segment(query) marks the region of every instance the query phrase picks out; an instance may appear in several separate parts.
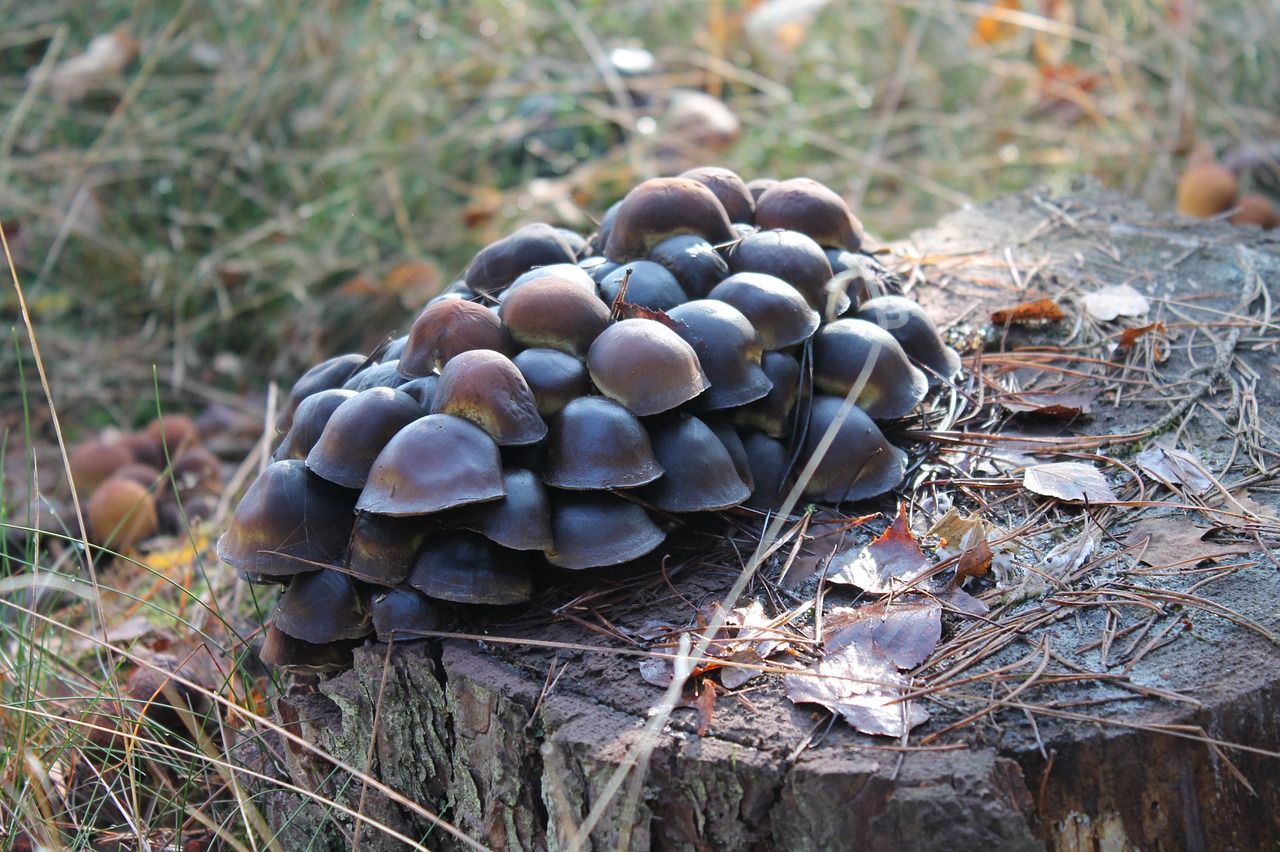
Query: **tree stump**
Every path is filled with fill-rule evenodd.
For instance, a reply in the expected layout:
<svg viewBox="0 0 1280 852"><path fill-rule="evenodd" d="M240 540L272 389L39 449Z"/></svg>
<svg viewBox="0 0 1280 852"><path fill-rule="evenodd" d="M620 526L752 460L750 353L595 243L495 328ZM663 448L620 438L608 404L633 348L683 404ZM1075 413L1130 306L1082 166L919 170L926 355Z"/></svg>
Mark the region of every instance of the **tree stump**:
<svg viewBox="0 0 1280 852"><path fill-rule="evenodd" d="M654 738L644 732L662 691L640 677L635 647L607 636L586 609L573 619L497 614L491 641L451 638L357 649L353 670L309 686L297 685L277 702L284 728L448 821L483 846L495 848L686 849L1243 849L1280 845L1280 718L1275 711L1280 675L1280 568L1267 548L1277 536L1275 344L1269 313L1280 271L1280 239L1253 230L1163 217L1112 193L1084 186L1059 198L1029 192L956 214L901 248L915 297L939 319L989 334L988 352L1050 346L1111 364L1082 379L1103 388L1087 418L1031 410L1013 423L1023 437L1119 436L1160 428L1241 498L1245 521L1232 528L1238 568L1210 559L1204 573L1148 570L1122 542L1131 524L1145 517L1204 518L1163 503L1122 506L1103 516L1087 506L1060 516L1085 528L1103 518L1097 557L1077 579L995 605L988 617L1001 642L927 701L934 718L901 742L862 734L813 705L793 705L778 674L759 674L737 698L721 695L702 736L696 710L678 708ZM406 849L383 826L434 849L466 846L414 810L294 742L275 742L281 775L364 816L362 820L278 787L259 792L286 848L349 849ZM636 635L652 619L685 624L731 586L736 571L711 568L646 585L624 612L610 612L610 627ZM1089 314L1086 295L1127 283L1152 300L1151 316L1129 322L1141 346L1164 346L1132 370L1139 384L1114 384L1132 350L1113 349L1123 327ZM1066 321L1032 327L991 325L991 312L1047 295L1067 313ZM614 774L646 740L653 752L611 798L605 794ZM1075 606L1069 591L1112 594L1107 605ZM973 627L948 615L944 643ZM574 838L596 807L603 809L594 829ZM1135 443L1114 448L1131 468ZM997 703L984 706L963 678ZM1097 642L1110 635L1111 664ZM1115 590L1148 589L1136 600ZM1042 554L1053 540L1030 542Z"/></svg>

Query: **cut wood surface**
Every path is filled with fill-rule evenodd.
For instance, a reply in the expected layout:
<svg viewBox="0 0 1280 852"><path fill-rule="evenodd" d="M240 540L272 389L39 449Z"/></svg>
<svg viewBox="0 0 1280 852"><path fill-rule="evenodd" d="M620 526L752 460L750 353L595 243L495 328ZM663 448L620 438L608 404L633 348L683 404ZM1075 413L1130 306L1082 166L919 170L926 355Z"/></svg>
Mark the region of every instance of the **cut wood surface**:
<svg viewBox="0 0 1280 852"><path fill-rule="evenodd" d="M719 544L699 534L674 537L666 576L613 576L595 598L578 588L541 598L535 611L498 611L457 629L475 635L360 648L353 670L320 682L299 682L278 703L278 719L288 730L492 848L687 849L1253 849L1280 845L1280 570L1272 549L1280 532L1276 472L1280 416L1272 304L1280 277L1280 238L1237 227L1158 216L1122 196L1086 186L1062 196L1025 193L954 215L893 250L912 294L959 340L988 337L982 355L968 354L970 408L995 415L916 430L927 459L902 497L918 527L944 497L1006 530L1014 566L969 588L989 606L983 616L947 611L940 642L905 690L932 718L900 739L862 734L818 705L792 703L779 671L766 671L701 703L688 691L673 711L640 668L648 653L672 654L653 626L696 627L716 600L730 608L760 598L768 610L859 605L854 590L820 584L820 557L780 581L787 549L765 562L741 599L724 600L752 549L753 519L742 515ZM416 810L311 751L280 738L273 750L278 775L343 805L347 813L277 789L260 792L287 849L403 849L387 828L435 849L465 846ZM1028 466L1073 462L1092 465L1116 488L1115 503L1063 502L1023 486ZM992 324L991 315L1046 298L1066 317L1054 322ZM849 533L868 541L894 514L893 500L847 509L887 516ZM814 633L812 614L796 616L795 636ZM1159 547L1180 529L1180 559ZM767 667L801 666L807 650Z"/></svg>

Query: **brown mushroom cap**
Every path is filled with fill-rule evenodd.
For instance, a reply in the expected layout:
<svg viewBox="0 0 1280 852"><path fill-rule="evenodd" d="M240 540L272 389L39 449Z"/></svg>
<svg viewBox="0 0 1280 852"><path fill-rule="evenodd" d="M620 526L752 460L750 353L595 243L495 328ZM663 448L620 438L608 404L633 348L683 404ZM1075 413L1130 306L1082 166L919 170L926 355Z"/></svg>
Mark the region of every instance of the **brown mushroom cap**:
<svg viewBox="0 0 1280 852"><path fill-rule="evenodd" d="M617 321L598 336L587 355L587 365L592 379L602 394L620 403L637 416L645 416L669 410L701 394L708 386L708 379L699 357L690 343L661 322L643 317Z"/></svg>
<svg viewBox="0 0 1280 852"><path fill-rule="evenodd" d="M422 516L417 515L398 517L361 512L357 516L350 537L343 570L360 580L382 586L395 586L404 581L412 567L418 549L435 524Z"/></svg>
<svg viewBox="0 0 1280 852"><path fill-rule="evenodd" d="M757 330L765 350L779 350L808 339L817 329L821 318L817 310L813 309L799 291L776 276L764 273L738 272L726 278L708 294L708 298L724 301L741 311Z"/></svg>
<svg viewBox="0 0 1280 852"><path fill-rule="evenodd" d="M772 383L772 387L765 397L729 410L726 415L732 423L743 428L757 429L774 438L783 438L793 431L796 404L801 397L803 379L801 365L795 357L787 353L769 350L762 354L762 368Z"/></svg>
<svg viewBox="0 0 1280 852"><path fill-rule="evenodd" d="M1234 224L1254 225L1264 230L1272 230L1280 226L1280 207L1266 195L1258 192L1249 192L1240 196L1237 202L1238 210L1228 220Z"/></svg>
<svg viewBox="0 0 1280 852"><path fill-rule="evenodd" d="M666 472L662 477L646 486L639 492L641 497L652 505L669 512L687 512L719 510L740 504L750 496L752 490L741 477L727 448L714 431L700 419L691 415L676 413L663 421L653 424L649 431L655 455Z"/></svg>
<svg viewBox="0 0 1280 852"><path fill-rule="evenodd" d="M552 422L548 437L546 459L542 472L543 482L556 488L576 490L600 490L637 487L660 477L664 470L654 456L648 433L636 417L620 404L601 396L586 396L570 401Z"/></svg>
<svg viewBox="0 0 1280 852"><path fill-rule="evenodd" d="M820 392L843 397L850 392L865 372L866 380L855 402L869 416L876 419L893 419L905 416L928 394L928 380L924 373L913 365L900 344L889 332L874 323L855 318L838 320L824 325L813 339L814 387Z"/></svg>
<svg viewBox="0 0 1280 852"><path fill-rule="evenodd" d="M712 191L703 184L686 178L654 178L639 184L626 195L617 210L603 253L609 259L620 263L643 258L662 240L680 234L696 234L715 244L730 241L734 236L730 221L723 206Z"/></svg>
<svg viewBox="0 0 1280 852"><path fill-rule="evenodd" d="M323 643L312 643L290 636L273 623L268 625L263 646L258 656L265 665L281 668L299 674L326 674L351 668L353 660L353 649L364 642L362 638Z"/></svg>
<svg viewBox="0 0 1280 852"><path fill-rule="evenodd" d="M69 454L69 467L76 492L82 496L89 494L120 468L135 461L134 453L121 441L98 438L91 438L76 445Z"/></svg>
<svg viewBox="0 0 1280 852"><path fill-rule="evenodd" d="M705 413L700 418L716 435L727 450L740 478L750 489L754 490L754 480L744 442L738 431L728 419L715 413Z"/></svg>
<svg viewBox="0 0 1280 852"><path fill-rule="evenodd" d="M446 364L441 372L431 408L431 414L448 414L463 418L481 427L501 446L518 446L536 443L546 436L547 427L538 412L535 398L519 369L507 356L492 350L471 350L457 355Z"/></svg>
<svg viewBox="0 0 1280 852"><path fill-rule="evenodd" d="M544 554L548 562L559 567L576 570L620 564L640 557L654 550L665 539L665 534L642 507L614 494L599 492L554 491L552 495L552 525L554 546Z"/></svg>
<svg viewBox="0 0 1280 852"><path fill-rule="evenodd" d="M746 182L746 188L751 195L754 201L758 203L759 197L766 191L779 183L779 180L771 178L756 178Z"/></svg>
<svg viewBox="0 0 1280 852"><path fill-rule="evenodd" d="M358 393L340 404L330 417L319 438L306 457L307 467L314 473L331 482L349 488L362 489L374 460L389 440L405 426L422 416L421 408L415 399L407 394L391 388L375 387Z"/></svg>
<svg viewBox="0 0 1280 852"><path fill-rule="evenodd" d="M366 356L353 353L328 358L307 370L294 384L280 411L275 424L275 431L279 434L287 433L290 429L296 411L301 401L318 391L341 388L344 383L367 363Z"/></svg>
<svg viewBox="0 0 1280 852"><path fill-rule="evenodd" d="M905 475L907 458L905 452L890 444L873 421L858 406L846 406L843 398L831 396L816 396L812 402L802 458L797 468L802 471L817 451L826 433L843 413L844 419L837 428L834 438L804 490L805 499L831 503L867 499L889 491L901 483Z"/></svg>
<svg viewBox="0 0 1280 852"><path fill-rule="evenodd" d="M560 350L578 357L584 357L592 342L610 322L610 310L595 293L594 284L590 290L565 278L554 276L532 279L504 296L497 313L517 343L524 347L546 347Z"/></svg>
<svg viewBox="0 0 1280 852"><path fill-rule="evenodd" d="M556 263L533 268L517 277L507 288L503 290L498 299L499 303L504 302L528 282L544 278L550 277L566 280L581 287L589 293L595 293L595 281L587 270L576 263Z"/></svg>
<svg viewBox="0 0 1280 852"><path fill-rule="evenodd" d="M711 386L696 400L695 407L701 410L717 410L744 404L763 397L769 392L772 384L761 368L762 347L758 333L747 318L733 306L719 300L703 299L688 302L669 311L668 316L676 322L675 332L692 346Z"/></svg>
<svg viewBox="0 0 1280 852"><path fill-rule="evenodd" d="M1180 214L1202 218L1208 218L1224 212L1234 206L1237 200L1238 184L1236 176L1232 171L1216 161L1208 160L1191 164L1180 176L1177 183L1177 207Z"/></svg>
<svg viewBox="0 0 1280 852"><path fill-rule="evenodd" d="M582 361L565 352L544 348L530 348L520 352L512 359L527 383L536 401L539 414L546 419L554 417L569 400L591 393L591 380L586 366Z"/></svg>
<svg viewBox="0 0 1280 852"><path fill-rule="evenodd" d="M85 510L90 534L95 543L121 552L130 550L143 540L156 533L159 524L155 500L147 487L133 480L113 475L101 483L93 490Z"/></svg>
<svg viewBox="0 0 1280 852"><path fill-rule="evenodd" d="M397 516L429 514L469 503L498 499L504 495L498 446L487 432L469 421L449 414L432 414L408 424L388 442L373 464L355 507L361 511Z"/></svg>
<svg viewBox="0 0 1280 852"><path fill-rule="evenodd" d="M239 503L227 531L220 537L217 547L219 557L242 573L269 581L315 570L319 565L340 565L353 526L356 492L336 486L311 473L301 460L289 459L270 464L251 486Z"/></svg>
<svg viewBox="0 0 1280 852"><path fill-rule="evenodd" d="M479 534L461 530L439 531L429 537L420 551L406 583L431 598L469 604L506 605L528 601L533 595L533 574L522 554L501 547Z"/></svg>
<svg viewBox="0 0 1280 852"><path fill-rule="evenodd" d="M413 588L399 588L377 593L373 596L370 608L376 639L381 642L408 641L420 638L420 633L440 630L445 623L445 617L441 607Z"/></svg>
<svg viewBox="0 0 1280 852"><path fill-rule="evenodd" d="M731 222L753 224L754 216L755 200L742 178L735 172L727 168L712 166L702 166L685 171L679 177L695 180L707 186L721 202Z"/></svg>
<svg viewBox="0 0 1280 852"><path fill-rule="evenodd" d="M398 358L369 365L351 376L343 385L344 389L356 391L361 391L376 387L396 388L409 380L399 372Z"/></svg>
<svg viewBox="0 0 1280 852"><path fill-rule="evenodd" d="M821 246L806 234L792 230L762 230L745 235L726 251L726 260L733 273L753 272L771 275L784 281L799 291L811 308L821 312L826 310L828 297L826 288L833 275L829 261ZM843 296L836 306L836 314L841 313L849 307L848 296Z"/></svg>
<svg viewBox="0 0 1280 852"><path fill-rule="evenodd" d="M945 344L932 320L920 305L911 299L903 296L885 295L868 300L857 311L858 318L870 321L883 328L899 342L907 355L923 367L931 382L936 384L939 378L949 380L960 372L961 362L957 352Z"/></svg>
<svg viewBox="0 0 1280 852"><path fill-rule="evenodd" d="M545 223L533 223L522 227L513 233L484 247L474 256L465 273L465 284L474 293L494 299L519 276L531 269L558 263L574 263L576 259L574 251L557 229Z"/></svg>
<svg viewBox="0 0 1280 852"><path fill-rule="evenodd" d="M367 596L350 577L338 571L325 569L296 575L289 582L288 587L275 607L273 621L277 628L295 638L314 644L360 638L372 632Z"/></svg>
<svg viewBox="0 0 1280 852"><path fill-rule="evenodd" d="M428 375L439 370L451 359L462 352L480 349L492 349L510 357L515 351L514 342L498 315L483 305L460 299L451 299L428 305L414 321L404 350L398 362L398 368L403 376L414 378Z"/></svg>
<svg viewBox="0 0 1280 852"><path fill-rule="evenodd" d="M337 388L319 391L308 396L299 404L292 418L291 424L283 439L272 455L272 461L291 459L304 460L319 440L331 416L342 403L356 396L357 391Z"/></svg>
<svg viewBox="0 0 1280 852"><path fill-rule="evenodd" d="M891 271L872 255L840 249L825 249L835 280L828 284L828 292L837 285L855 308L873 298L884 295L902 295L902 283L898 276ZM847 308L842 309L840 304L828 305L836 316L845 313Z"/></svg>
<svg viewBox="0 0 1280 852"><path fill-rule="evenodd" d="M757 200L755 225L761 229L786 229L799 231L806 234L823 246L836 247L856 251L862 246L863 227L840 195L818 182L808 178L795 178L780 182L764 191Z"/></svg>
<svg viewBox="0 0 1280 852"><path fill-rule="evenodd" d="M516 468L505 471L503 475L506 496L500 500L463 507L446 520L450 525L480 533L501 546L514 550L545 550L552 546L549 499L544 484L532 470Z"/></svg>

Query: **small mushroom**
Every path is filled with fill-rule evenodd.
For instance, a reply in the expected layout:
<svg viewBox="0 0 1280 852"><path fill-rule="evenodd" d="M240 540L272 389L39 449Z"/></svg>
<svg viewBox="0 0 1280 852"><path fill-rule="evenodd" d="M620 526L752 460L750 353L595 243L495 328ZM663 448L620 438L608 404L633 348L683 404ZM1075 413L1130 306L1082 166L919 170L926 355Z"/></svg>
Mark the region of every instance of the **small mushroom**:
<svg viewBox="0 0 1280 852"><path fill-rule="evenodd" d="M361 512L356 517L349 541L343 568L345 572L365 582L383 586L395 586L404 581L412 567L416 553L435 523L417 515L398 517Z"/></svg>
<svg viewBox="0 0 1280 852"><path fill-rule="evenodd" d="M553 417L572 399L591 393L591 380L586 366L582 361L563 351L544 348L530 348L520 352L512 360L521 373L534 397L539 414L547 420Z"/></svg>
<svg viewBox="0 0 1280 852"><path fill-rule="evenodd" d="M655 457L647 431L635 416L618 403L601 396L584 396L569 402L552 422L548 436L546 460L542 472L543 482L556 488L576 490L601 490L637 487L660 477L664 470Z"/></svg>
<svg viewBox="0 0 1280 852"><path fill-rule="evenodd" d="M503 323L496 313L477 303L458 299L429 304L415 320L410 330L409 339L398 363L400 373L408 378L415 378L437 372L451 359L462 352L480 349L491 349L508 356L514 354L515 345Z"/></svg>
<svg viewBox="0 0 1280 852"><path fill-rule="evenodd" d="M356 396L357 391L336 388L319 391L308 396L297 407L290 426L283 439L272 455L272 462L288 459L305 459L320 438L331 416L342 403Z"/></svg>
<svg viewBox="0 0 1280 852"><path fill-rule="evenodd" d="M470 421L448 414L432 414L409 423L389 441L375 460L356 505L359 510L394 516L429 514L469 503L500 499L504 495L498 446L490 435Z"/></svg>
<svg viewBox="0 0 1280 852"><path fill-rule="evenodd" d="M677 322L675 332L692 346L711 386L698 398L694 406L700 410L718 410L744 404L764 397L773 386L761 367L762 347L759 335L748 319L734 307L720 300L705 299L688 302L669 311L668 316Z"/></svg>
<svg viewBox="0 0 1280 852"><path fill-rule="evenodd" d="M308 369L295 383L281 408L275 424L275 431L279 434L287 433L291 427L295 412L302 400L319 391L340 388L346 381L366 364L367 358L363 355L351 353L330 358Z"/></svg>
<svg viewBox="0 0 1280 852"><path fill-rule="evenodd" d="M627 289L623 298L626 303L657 311L665 311L689 299L676 278L666 267L648 260L636 260L621 265L600 282L600 298L611 305L618 296L625 280Z"/></svg>
<svg viewBox="0 0 1280 852"><path fill-rule="evenodd" d="M525 284L531 281L550 277L566 280L581 287L589 293L594 294L596 282L585 268L579 263L556 263L538 267L529 270L518 276L501 294L498 300L500 304L509 298Z"/></svg>
<svg viewBox="0 0 1280 852"><path fill-rule="evenodd" d="M827 324L815 335L813 348L814 384L817 391L842 397L852 391L860 380L865 379L855 402L869 416L876 419L893 419L905 416L926 397L929 385L926 375L913 365L895 337L875 323L855 318L837 320Z"/></svg>
<svg viewBox="0 0 1280 852"><path fill-rule="evenodd" d="M379 642L408 641L422 638L423 633L440 630L445 625L445 617L441 607L413 588L398 588L373 595L370 609L376 637Z"/></svg>
<svg viewBox="0 0 1280 852"><path fill-rule="evenodd" d="M755 225L761 229L787 229L803 232L825 247L843 248L855 252L862 246L863 227L840 195L818 182L808 178L795 178L782 181L763 192L757 200Z"/></svg>
<svg viewBox="0 0 1280 852"><path fill-rule="evenodd" d="M320 644L364 637L373 631L366 595L349 576L338 571L326 569L295 575L274 609L273 622L278 629L295 638L314 644Z"/></svg>
<svg viewBox="0 0 1280 852"><path fill-rule="evenodd" d="M389 440L403 428L422 415L421 407L413 397L394 389L383 387L375 387L360 392L341 403L329 418L319 438L305 458L306 465L314 473L331 482L349 488L362 489L374 460Z"/></svg>
<svg viewBox="0 0 1280 852"><path fill-rule="evenodd" d="M795 357L787 353L769 350L762 353L762 369L773 384L766 397L726 411L726 415L733 424L745 429L757 429L775 438L783 438L793 431L796 404L801 397L804 379L800 363Z"/></svg>
<svg viewBox="0 0 1280 852"><path fill-rule="evenodd" d="M87 523L92 541L104 547L123 552L131 550L144 540L157 532L159 524L155 499L147 487L133 480L114 475L98 485L91 494L85 510Z"/></svg>
<svg viewBox="0 0 1280 852"><path fill-rule="evenodd" d="M531 469L516 468L505 471L503 476L506 495L503 499L460 508L443 521L449 525L478 532L503 547L515 550L546 550L552 545L549 502L545 485Z"/></svg>
<svg viewBox="0 0 1280 852"><path fill-rule="evenodd" d="M830 264L822 247L806 234L793 230L760 230L745 236L727 249L726 258L732 273L752 272L771 275L784 281L800 292L809 306L821 312L826 310L828 297L827 284L833 276ZM849 305L849 297L845 296L838 301L836 313L842 313Z"/></svg>
<svg viewBox="0 0 1280 852"><path fill-rule="evenodd" d="M737 223L754 224L755 201L745 182L737 173L727 168L711 166L702 166L685 171L679 177L695 180L707 186L721 202L731 222Z"/></svg>
<svg viewBox="0 0 1280 852"><path fill-rule="evenodd" d="M478 252L468 266L465 275L466 286L474 293L494 299L520 275L533 268L560 263L573 264L576 260L575 252L556 228L544 223L533 223L522 227L508 236L489 244Z"/></svg>
<svg viewBox="0 0 1280 852"><path fill-rule="evenodd" d="M684 234L666 239L656 245L648 256L648 260L662 265L675 276L682 289L690 299L705 298L712 288L730 274L729 266L723 257L708 240L696 235Z"/></svg>
<svg viewBox="0 0 1280 852"><path fill-rule="evenodd" d="M165 414L148 422L146 433L156 447L157 454L162 463L167 466L170 461L187 449L199 444L200 438L199 431L193 419L185 414Z"/></svg>
<svg viewBox="0 0 1280 852"><path fill-rule="evenodd" d="M751 195L754 202L758 203L760 196L766 191L779 183L778 179L768 178L756 178L746 182L746 188Z"/></svg>
<svg viewBox="0 0 1280 852"><path fill-rule="evenodd" d="M430 598L468 604L508 605L528 601L533 596L533 574L528 564L518 552L504 549L478 533L460 530L438 531L428 538L420 550L406 583Z"/></svg>
<svg viewBox="0 0 1280 852"><path fill-rule="evenodd" d="M703 237L715 245L735 238L730 221L723 206L712 191L699 182L685 178L653 178L638 185L625 196L618 209L603 254L611 260L621 263L644 258L661 241L675 235L691 233Z"/></svg>
<svg viewBox="0 0 1280 852"><path fill-rule="evenodd" d="M645 416L672 409L704 392L708 386L707 375L693 346L674 330L654 319L634 318L616 322L599 335L587 354L587 365L592 379L602 394L616 401L637 416Z"/></svg>
<svg viewBox="0 0 1280 852"><path fill-rule="evenodd" d="M595 293L594 283L590 290L557 275L533 279L507 294L499 306L498 314L514 339L521 347L542 347L558 349L578 357L584 357L592 342L610 322L610 310Z"/></svg>
<svg viewBox="0 0 1280 852"><path fill-rule="evenodd" d="M845 313L848 308L840 309L846 300L838 298L842 293L854 308L873 298L884 295L902 295L902 282L897 276L871 255L839 249L825 249L833 274L833 280L828 283L828 307L832 312L832 317ZM835 287L838 303L830 305L832 292Z"/></svg>
<svg viewBox="0 0 1280 852"><path fill-rule="evenodd" d="M353 649L364 642L362 638L323 643L310 643L287 634L272 623L267 628L264 642L259 654L261 661L266 665L284 669L296 674L321 675L349 669L353 661Z"/></svg>
<svg viewBox="0 0 1280 852"><path fill-rule="evenodd" d="M960 372L961 362L957 352L945 344L932 320L919 304L907 297L887 295L868 300L858 310L855 316L875 323L886 330L897 340L908 355L925 369L933 385L940 380L950 380Z"/></svg>
<svg viewBox="0 0 1280 852"><path fill-rule="evenodd" d="M779 350L808 339L818 327L821 318L817 310L812 308L801 293L781 279L769 274L752 272L738 272L726 278L708 294L708 298L724 301L738 309L754 326L765 350Z"/></svg>
<svg viewBox="0 0 1280 852"><path fill-rule="evenodd" d="M552 493L552 524L554 547L544 553L548 562L559 567L576 570L621 564L641 557L655 549L665 539L665 534L640 505L610 493L558 491Z"/></svg>
<svg viewBox="0 0 1280 852"><path fill-rule="evenodd" d="M834 436L804 489L804 498L815 501L837 503L850 500L863 500L882 494L898 486L905 476L907 456L905 452L890 444L873 421L857 406L846 404L843 398L832 396L815 396L812 402L802 458L797 470L803 471L811 458L820 452L827 432L832 428L836 429Z"/></svg>
<svg viewBox="0 0 1280 852"><path fill-rule="evenodd" d="M219 539L217 546L218 556L242 574L268 582L278 582L288 577L324 566L341 564L354 521L355 492L332 484L310 472L300 459L276 461L264 470L239 502L228 528Z"/></svg>
<svg viewBox="0 0 1280 852"><path fill-rule="evenodd" d="M1206 156L1195 158L1179 177L1176 190L1178 211L1184 215L1202 218L1212 217L1231 209L1236 203L1238 195L1238 182L1235 174L1229 169L1216 161L1210 153Z"/></svg>
<svg viewBox="0 0 1280 852"><path fill-rule="evenodd" d="M356 373L344 383L343 388L357 392L377 387L394 388L404 384L408 379L399 372L398 358L389 361L385 360L376 364L372 364Z"/></svg>
<svg viewBox="0 0 1280 852"><path fill-rule="evenodd" d="M741 477L727 448L713 430L697 417L676 412L663 421L653 424L649 431L655 455L665 471L663 476L641 489L639 495L648 503L668 512L693 512L725 509L742 503L751 495L751 489Z"/></svg>
<svg viewBox="0 0 1280 852"><path fill-rule="evenodd" d="M782 441L759 432L752 432L742 439L749 463L754 484L753 492L744 505L758 510L777 512L792 486L792 453Z"/></svg>
<svg viewBox="0 0 1280 852"><path fill-rule="evenodd" d="M429 413L433 403L439 376L434 374L416 378L399 385L396 389L415 399L424 414Z"/></svg>
<svg viewBox="0 0 1280 852"><path fill-rule="evenodd" d="M135 462L135 455L122 441L100 438L91 438L77 444L69 454L69 465L71 477L76 492L83 497L91 493L101 484L111 477L118 469Z"/></svg>
<svg viewBox="0 0 1280 852"><path fill-rule="evenodd" d="M1264 230L1273 230L1280 226L1280 208L1268 197L1258 192L1249 192L1240 196L1237 202L1238 210L1228 220L1234 224L1254 225Z"/></svg>
<svg viewBox="0 0 1280 852"><path fill-rule="evenodd" d="M441 372L431 408L431 414L448 414L465 419L481 427L501 446L519 446L537 443L546 435L547 427L538 412L535 398L519 369L507 356L492 350L473 350L461 353L448 362Z"/></svg>

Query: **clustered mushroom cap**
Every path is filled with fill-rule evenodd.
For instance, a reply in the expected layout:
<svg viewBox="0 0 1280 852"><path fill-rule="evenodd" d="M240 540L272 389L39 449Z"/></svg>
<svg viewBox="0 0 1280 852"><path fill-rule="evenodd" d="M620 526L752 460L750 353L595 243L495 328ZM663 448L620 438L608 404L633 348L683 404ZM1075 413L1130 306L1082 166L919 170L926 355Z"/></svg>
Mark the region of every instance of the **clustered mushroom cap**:
<svg viewBox="0 0 1280 852"><path fill-rule="evenodd" d="M591 378L602 394L619 403L638 416L645 416L672 409L696 397L708 388L708 378L698 354L686 338L662 322L643 318L621 320L610 326L596 339L588 353L586 362Z"/></svg>

